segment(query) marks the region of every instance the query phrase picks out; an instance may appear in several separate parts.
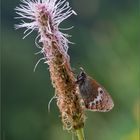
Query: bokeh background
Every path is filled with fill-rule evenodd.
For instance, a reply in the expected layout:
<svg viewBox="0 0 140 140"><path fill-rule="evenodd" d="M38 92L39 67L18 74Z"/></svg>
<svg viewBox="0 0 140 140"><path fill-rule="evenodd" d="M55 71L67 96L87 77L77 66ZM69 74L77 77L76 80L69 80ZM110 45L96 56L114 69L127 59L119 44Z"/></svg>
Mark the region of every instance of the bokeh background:
<svg viewBox="0 0 140 140"><path fill-rule="evenodd" d="M71 41L75 42L74 46L70 44L69 54L71 58L71 64L76 73L79 71L79 67L82 66L86 71L88 73L103 85L110 93L114 100L115 106L111 112L106 113L90 112L86 112L87 118L85 126L85 132L86 140L139 140L139 118L138 114L139 102L139 69L139 60L138 56L139 50L138 48L139 44L139 5L138 0L71 0L69 2L78 15L70 18L62 23L60 27L69 27L73 24L75 28L66 32L72 35ZM34 43L36 32L32 34L23 40L23 30L15 30L13 25L20 22L14 19L15 15L14 8L20 4L20 0L2 0L1 12L2 26L1 25L2 36L1 40L2 50L2 112L2 140L72 140L72 134L65 131L63 131L58 109L55 101L52 102L51 107L51 111L49 114L47 108L49 100L51 99L54 94L54 90L51 84L47 64L40 62L35 73L33 70L36 63L43 55L34 55L38 50Z"/></svg>

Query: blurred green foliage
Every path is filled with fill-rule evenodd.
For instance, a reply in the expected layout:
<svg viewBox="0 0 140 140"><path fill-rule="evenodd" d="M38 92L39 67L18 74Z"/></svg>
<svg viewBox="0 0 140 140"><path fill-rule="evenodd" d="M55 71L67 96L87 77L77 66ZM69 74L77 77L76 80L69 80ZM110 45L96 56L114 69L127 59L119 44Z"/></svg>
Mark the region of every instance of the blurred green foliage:
<svg viewBox="0 0 140 140"><path fill-rule="evenodd" d="M70 54L72 67L78 72L79 67L81 66L93 77L108 89L115 103L114 109L110 112L106 113L90 112L86 112L88 118L86 121L85 130L86 140L138 140L139 116L138 117L139 101L139 69L138 49L139 41L139 8L138 0L90 0L70 0L71 5L78 15L72 17L61 25L63 27L74 25L75 28L66 32L72 34L72 38L69 39L77 44L70 45L69 54ZM72 140L72 134L64 132L62 127L61 120L59 116L59 112L54 100L51 105L51 112L48 114L47 106L49 101L54 94L54 90L49 77L48 66L42 62L38 66L35 73L33 69L38 60L43 55L35 55L33 54L39 50L34 45L35 32L22 41L23 34L23 30L14 31L14 24L20 22L15 20L14 21L15 13L14 8L21 2L18 0L3 0L1 8L2 14L2 39L1 37L2 45L2 70L2 140Z"/></svg>

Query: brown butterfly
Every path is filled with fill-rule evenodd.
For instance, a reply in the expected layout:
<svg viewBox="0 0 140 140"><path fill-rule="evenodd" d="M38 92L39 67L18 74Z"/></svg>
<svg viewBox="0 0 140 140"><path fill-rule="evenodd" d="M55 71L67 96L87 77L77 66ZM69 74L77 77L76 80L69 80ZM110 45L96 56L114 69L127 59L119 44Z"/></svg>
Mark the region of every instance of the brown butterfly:
<svg viewBox="0 0 140 140"><path fill-rule="evenodd" d="M81 72L80 73L77 77L77 79L76 83L78 84L79 88L80 94L84 102L84 104L86 108L87 109L93 111L106 112L111 110L114 106L114 105L113 101L111 97L104 87L97 82L97 81L93 79L89 76L87 75L83 69L84 68L81 68Z"/></svg>

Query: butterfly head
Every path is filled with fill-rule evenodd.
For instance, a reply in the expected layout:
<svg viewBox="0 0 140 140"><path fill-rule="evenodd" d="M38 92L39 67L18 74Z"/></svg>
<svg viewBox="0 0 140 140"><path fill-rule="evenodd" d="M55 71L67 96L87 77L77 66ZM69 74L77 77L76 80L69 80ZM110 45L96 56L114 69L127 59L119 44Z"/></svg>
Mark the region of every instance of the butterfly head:
<svg viewBox="0 0 140 140"><path fill-rule="evenodd" d="M78 74L76 83L78 84L82 84L85 80L87 77L87 76L84 70L82 69L84 68L80 68L81 72Z"/></svg>

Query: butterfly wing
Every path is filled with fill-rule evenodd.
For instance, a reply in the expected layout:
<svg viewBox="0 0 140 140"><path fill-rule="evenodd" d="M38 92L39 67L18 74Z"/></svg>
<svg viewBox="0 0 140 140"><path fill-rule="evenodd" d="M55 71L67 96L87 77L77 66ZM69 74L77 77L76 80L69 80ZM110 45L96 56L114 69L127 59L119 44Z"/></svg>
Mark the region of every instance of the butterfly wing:
<svg viewBox="0 0 140 140"><path fill-rule="evenodd" d="M80 92L85 105L86 109L93 111L104 112L110 111L113 108L114 104L112 99L108 92L98 83L94 80L90 78L87 78L81 86L79 86Z"/></svg>

